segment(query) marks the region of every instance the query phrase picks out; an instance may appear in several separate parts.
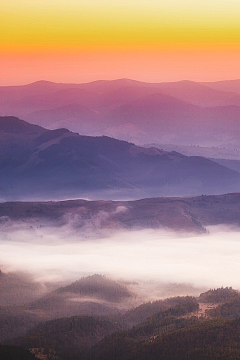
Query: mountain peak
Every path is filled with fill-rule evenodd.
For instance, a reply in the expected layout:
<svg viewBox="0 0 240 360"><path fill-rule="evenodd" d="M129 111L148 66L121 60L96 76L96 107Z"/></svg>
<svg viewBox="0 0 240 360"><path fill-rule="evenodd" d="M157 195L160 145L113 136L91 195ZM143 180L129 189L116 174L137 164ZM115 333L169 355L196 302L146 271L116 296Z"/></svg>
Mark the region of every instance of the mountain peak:
<svg viewBox="0 0 240 360"><path fill-rule="evenodd" d="M42 133L45 129L37 125L34 125L26 122L14 116L3 116L1 117L0 118L0 131L1 131L5 133L17 134L21 134L38 133L36 132Z"/></svg>
<svg viewBox="0 0 240 360"><path fill-rule="evenodd" d="M110 279L105 276L99 274L95 274L90 276L84 277L79 280L65 287L61 288L56 291L59 293L71 293L78 294L84 297L94 297L108 301L118 301L124 298L132 296L127 289L127 288L115 281Z"/></svg>

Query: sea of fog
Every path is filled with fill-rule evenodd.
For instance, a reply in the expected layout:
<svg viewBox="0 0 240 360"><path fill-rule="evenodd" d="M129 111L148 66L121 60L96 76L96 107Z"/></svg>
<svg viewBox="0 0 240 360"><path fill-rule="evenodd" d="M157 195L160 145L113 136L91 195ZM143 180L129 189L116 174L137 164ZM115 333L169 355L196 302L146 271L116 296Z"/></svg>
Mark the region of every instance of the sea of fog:
<svg viewBox="0 0 240 360"><path fill-rule="evenodd" d="M55 228L51 227L35 228L25 224L24 227L20 225L14 226L0 234L0 267L5 272L20 271L30 273L37 281L73 281L85 276L97 273L106 275L112 278L133 281L137 280L156 281L167 283L186 283L196 287L204 287L211 288L225 286L231 286L240 289L240 232L233 229L221 227L208 227L208 233L201 235L178 234L170 231L156 230L149 230L117 232L109 234L105 237L94 237L86 238L82 233L78 233L70 228Z"/></svg>

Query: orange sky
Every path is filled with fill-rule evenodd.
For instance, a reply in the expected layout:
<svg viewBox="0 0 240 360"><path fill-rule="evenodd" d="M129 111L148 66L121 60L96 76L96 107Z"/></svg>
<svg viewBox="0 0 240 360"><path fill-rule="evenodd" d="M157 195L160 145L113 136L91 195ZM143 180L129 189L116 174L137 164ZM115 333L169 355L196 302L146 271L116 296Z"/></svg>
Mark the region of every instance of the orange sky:
<svg viewBox="0 0 240 360"><path fill-rule="evenodd" d="M124 77L152 82L171 81L186 79L204 81L240 78L239 70L240 56L240 2L235 0L224 1L214 0L209 1L203 0L170 0L162 5L160 0L134 0L130 1L108 0L34 0L1 0L0 9L1 14L0 33L0 85L23 84L42 79L60 82L84 82L100 79L112 79Z"/></svg>

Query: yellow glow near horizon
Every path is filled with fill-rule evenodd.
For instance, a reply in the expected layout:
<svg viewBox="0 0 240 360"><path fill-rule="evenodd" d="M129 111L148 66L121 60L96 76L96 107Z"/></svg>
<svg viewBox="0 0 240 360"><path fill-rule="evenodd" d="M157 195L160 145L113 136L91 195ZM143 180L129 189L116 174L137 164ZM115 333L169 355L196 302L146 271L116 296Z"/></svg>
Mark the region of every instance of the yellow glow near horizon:
<svg viewBox="0 0 240 360"><path fill-rule="evenodd" d="M166 1L154 0L57 0L0 0L1 21L0 26L0 71L2 71L2 80L15 76L20 82L19 73L23 68L26 76L31 79L48 78L56 79L67 68L74 68L76 73L82 69L87 73L90 79L96 78L131 77L153 78L153 73L163 74L162 67L167 67L169 74L173 74L178 79L182 76L186 78L195 73L197 78L204 73L217 77L217 68L221 79L224 73L229 74L233 77L238 77L240 42L240 0L171 0ZM32 69L32 74L26 74L26 69ZM135 67L140 75L136 76ZM188 68L184 68L184 64L188 64ZM142 72L144 67L145 76Z"/></svg>
<svg viewBox="0 0 240 360"><path fill-rule="evenodd" d="M73 0L43 1L32 2L25 0L20 1L12 0L2 0L0 7L2 15L0 26L0 33L5 35L0 38L1 51L15 49L26 51L27 47L35 49L70 49L83 49L98 46L118 48L144 47L149 48L162 48L187 44L194 47L203 44L235 46L240 44L240 3L231 0L226 7L226 3L212 0L210 4L205 1L181 1L171 0L166 4L153 0L147 1L133 1L129 4L125 1L77 1Z"/></svg>

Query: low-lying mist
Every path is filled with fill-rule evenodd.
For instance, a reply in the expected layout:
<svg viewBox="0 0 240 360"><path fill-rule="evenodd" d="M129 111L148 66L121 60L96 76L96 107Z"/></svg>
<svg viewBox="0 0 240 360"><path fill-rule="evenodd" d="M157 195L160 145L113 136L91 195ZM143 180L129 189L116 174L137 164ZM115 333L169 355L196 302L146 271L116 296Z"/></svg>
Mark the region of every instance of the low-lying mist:
<svg viewBox="0 0 240 360"><path fill-rule="evenodd" d="M48 227L37 228L30 224L22 224L16 223L0 234L0 261L1 269L5 272L25 272L31 275L36 282L71 282L85 276L97 273L106 275L112 278L133 282L145 282L149 286L154 283L175 284L189 284L189 288L211 288L225 286L231 286L240 289L240 282L237 275L240 271L240 236L237 230L224 227L209 227L206 235L179 234L170 231L154 230L129 231L110 233L105 237L98 238L96 237L86 238L83 233L78 233L69 226L60 228Z"/></svg>

